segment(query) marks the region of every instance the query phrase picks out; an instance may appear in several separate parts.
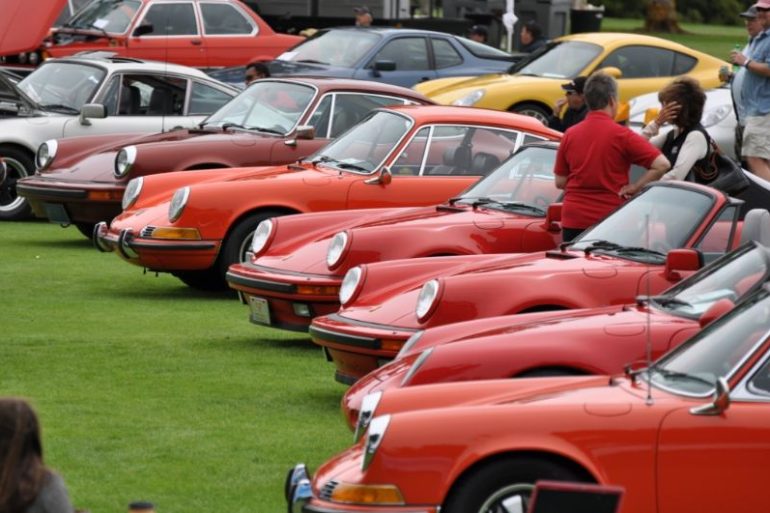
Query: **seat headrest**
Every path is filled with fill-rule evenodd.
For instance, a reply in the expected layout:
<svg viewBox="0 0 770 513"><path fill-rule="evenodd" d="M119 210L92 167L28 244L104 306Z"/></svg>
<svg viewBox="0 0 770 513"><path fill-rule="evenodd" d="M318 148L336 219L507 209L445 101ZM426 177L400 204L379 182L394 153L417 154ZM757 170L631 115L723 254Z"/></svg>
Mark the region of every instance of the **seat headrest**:
<svg viewBox="0 0 770 513"><path fill-rule="evenodd" d="M471 168L471 174L477 175L486 175L496 168L500 166L501 162L496 156L488 153L478 152L473 158Z"/></svg>
<svg viewBox="0 0 770 513"><path fill-rule="evenodd" d="M770 246L770 212L764 209L753 209L746 213L743 223L741 234L741 244L750 241L754 241L766 246Z"/></svg>

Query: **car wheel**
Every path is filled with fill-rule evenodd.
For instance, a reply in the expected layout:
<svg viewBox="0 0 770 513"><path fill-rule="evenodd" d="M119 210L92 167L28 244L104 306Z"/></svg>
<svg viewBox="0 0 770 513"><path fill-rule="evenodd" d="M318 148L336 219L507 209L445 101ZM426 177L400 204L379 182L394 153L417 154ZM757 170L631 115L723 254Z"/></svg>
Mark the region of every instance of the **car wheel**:
<svg viewBox="0 0 770 513"><path fill-rule="evenodd" d="M284 215L280 212L274 211L265 211L249 215L236 224L228 233L223 243L219 256L215 265L215 269L222 284L226 286L225 275L230 265L236 263L244 261L247 253L250 248L253 234L258 224L262 221L269 218Z"/></svg>
<svg viewBox="0 0 770 513"><path fill-rule="evenodd" d="M4 159L7 166L7 175L4 181L0 185L0 220L18 220L27 218L31 216L31 209L26 199L18 196L16 189L16 184L19 179L34 173L34 163L31 155L19 148L7 146L0 146L0 158Z"/></svg>
<svg viewBox="0 0 770 513"><path fill-rule="evenodd" d="M524 103L513 106L510 111L518 114L530 116L535 118L547 125L549 118L549 113L544 109L538 105L533 103Z"/></svg>
<svg viewBox="0 0 770 513"><path fill-rule="evenodd" d="M89 223L75 223L74 225L80 233L90 240L93 239L93 233L95 224Z"/></svg>
<svg viewBox="0 0 770 513"><path fill-rule="evenodd" d="M544 460L532 458L509 458L491 462L462 477L453 487L442 509L442 513L524 513L528 511L530 497L536 481L542 479L562 481L584 481L579 476L562 467Z"/></svg>

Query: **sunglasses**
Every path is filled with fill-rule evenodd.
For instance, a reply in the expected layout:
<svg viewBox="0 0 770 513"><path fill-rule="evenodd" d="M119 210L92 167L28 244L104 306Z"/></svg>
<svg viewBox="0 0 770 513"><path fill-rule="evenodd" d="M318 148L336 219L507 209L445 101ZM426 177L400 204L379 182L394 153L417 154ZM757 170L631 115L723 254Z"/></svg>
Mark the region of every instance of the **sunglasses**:
<svg viewBox="0 0 770 513"><path fill-rule="evenodd" d="M564 93L568 96L569 96L577 94L579 94L575 91L567 91Z"/></svg>

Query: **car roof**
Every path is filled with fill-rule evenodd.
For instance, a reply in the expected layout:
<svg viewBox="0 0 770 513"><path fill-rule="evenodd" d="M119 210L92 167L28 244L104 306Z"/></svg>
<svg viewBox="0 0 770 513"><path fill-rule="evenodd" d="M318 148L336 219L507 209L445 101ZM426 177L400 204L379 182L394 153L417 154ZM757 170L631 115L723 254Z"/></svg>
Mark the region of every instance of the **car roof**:
<svg viewBox="0 0 770 513"><path fill-rule="evenodd" d="M171 63L159 61L145 60L119 56L112 52L85 52L74 55L60 58L46 60L46 62L83 62L93 64L97 64L111 72L131 70L158 71L189 75L211 81L216 81L207 75L199 69Z"/></svg>
<svg viewBox="0 0 770 513"><path fill-rule="evenodd" d="M393 33L405 35L404 34L433 35L453 38L458 36L442 32L410 28L402 28L383 26L364 27L348 26L341 26L339 27L331 27L327 29L321 29L326 31L337 30L368 32L379 34L391 34Z"/></svg>
<svg viewBox="0 0 770 513"><path fill-rule="evenodd" d="M343 79L331 77L293 76L288 76L284 77L272 77L258 80L261 82L272 81L289 82L307 84L316 87L323 92L330 90L342 91L346 90L355 91L359 91L363 90L375 93L394 94L401 96L406 96L424 101L427 104L433 104L434 102L420 93L416 91L400 86L379 82L365 80L349 79Z"/></svg>
<svg viewBox="0 0 770 513"><path fill-rule="evenodd" d="M608 32L596 32L592 33L581 33L568 35L557 38L560 41L580 41L598 44L613 44L621 42L629 44L643 44L673 48L679 48L686 49L690 52L694 52L701 53L678 43L657 37L642 34L632 33Z"/></svg>
<svg viewBox="0 0 770 513"><path fill-rule="evenodd" d="M500 125L510 123L513 118L517 120L516 124L522 129L540 133L552 131L546 127L538 120L532 117L499 110L455 106L437 105L400 105L387 107L387 109L404 113L419 122L436 123L446 123L490 125Z"/></svg>

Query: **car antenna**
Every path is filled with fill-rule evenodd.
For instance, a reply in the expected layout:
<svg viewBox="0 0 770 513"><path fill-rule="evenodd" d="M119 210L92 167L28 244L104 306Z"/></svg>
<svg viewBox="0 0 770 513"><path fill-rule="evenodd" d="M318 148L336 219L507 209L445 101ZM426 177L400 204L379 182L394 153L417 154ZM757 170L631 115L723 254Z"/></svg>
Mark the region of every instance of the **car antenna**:
<svg viewBox="0 0 770 513"><path fill-rule="evenodd" d="M648 260L647 264L648 270L646 274L646 293L647 297L646 312L646 355L647 371L646 375L647 389L645 404L650 407L653 403L651 389L651 383L652 351L651 328L651 311L650 313L651 304L650 300L651 292L650 276L652 269ZM646 246L648 249L651 245L650 236L650 216L648 212L645 216L645 228Z"/></svg>

